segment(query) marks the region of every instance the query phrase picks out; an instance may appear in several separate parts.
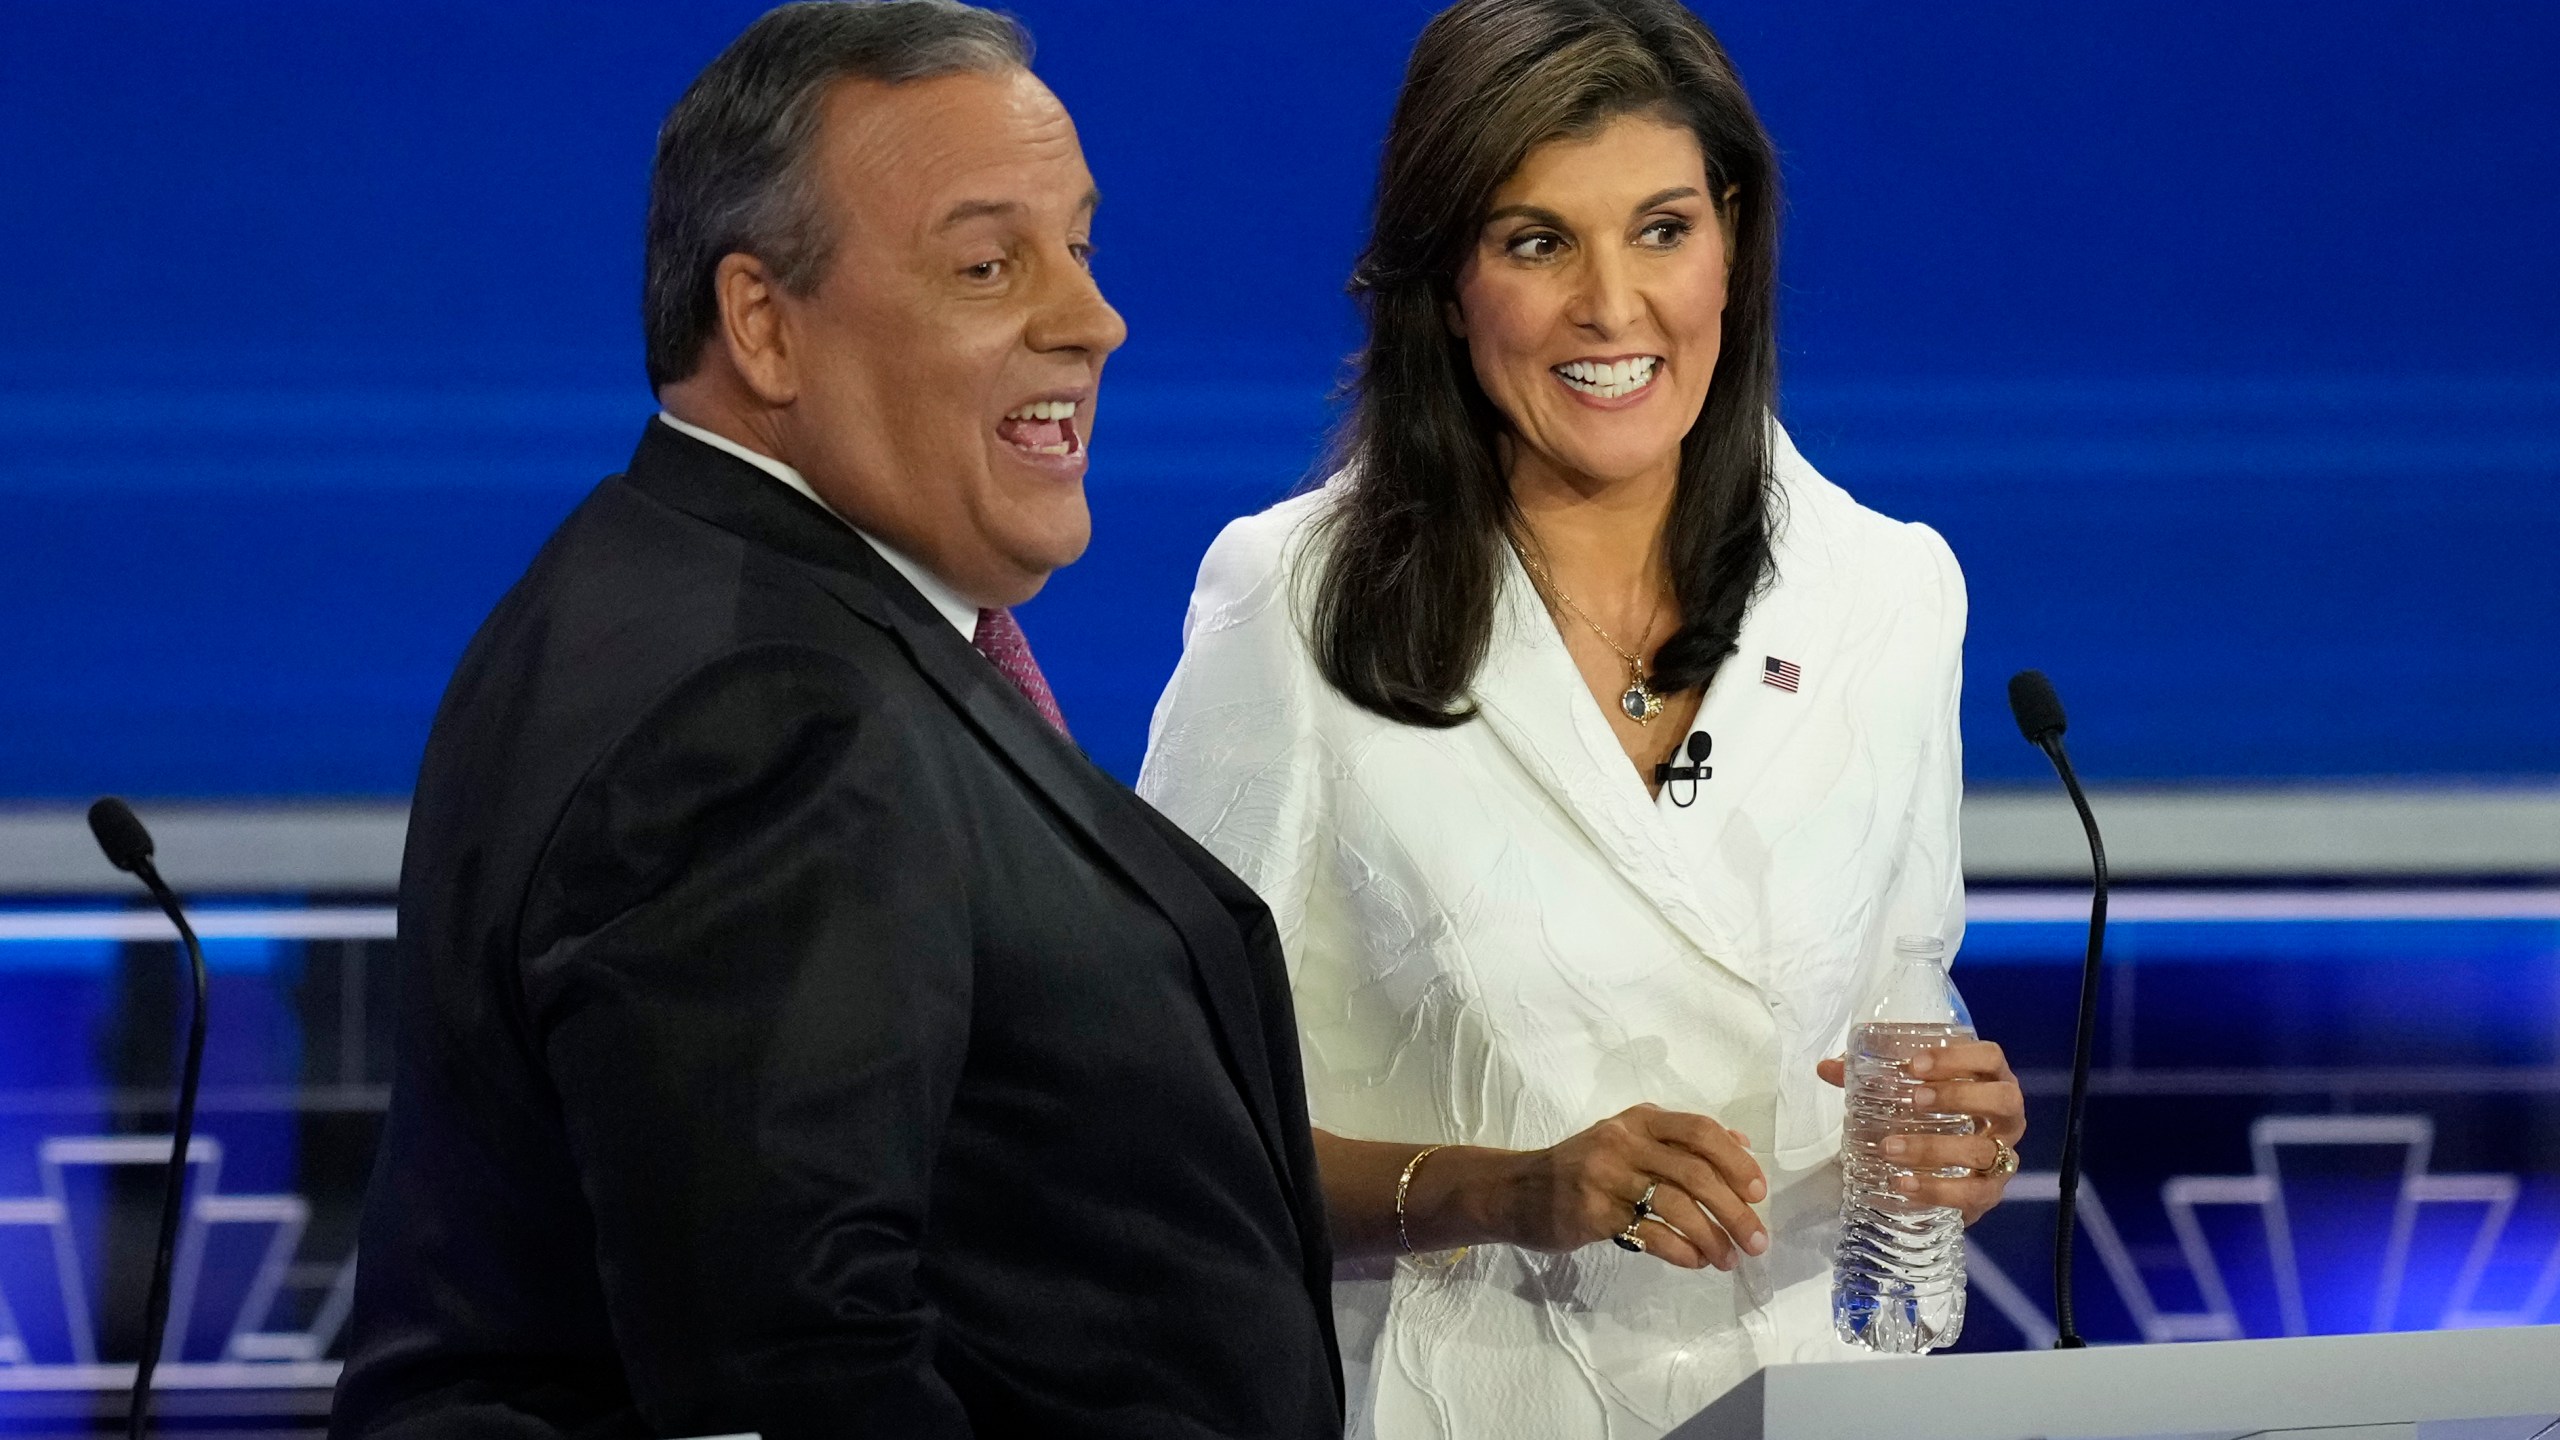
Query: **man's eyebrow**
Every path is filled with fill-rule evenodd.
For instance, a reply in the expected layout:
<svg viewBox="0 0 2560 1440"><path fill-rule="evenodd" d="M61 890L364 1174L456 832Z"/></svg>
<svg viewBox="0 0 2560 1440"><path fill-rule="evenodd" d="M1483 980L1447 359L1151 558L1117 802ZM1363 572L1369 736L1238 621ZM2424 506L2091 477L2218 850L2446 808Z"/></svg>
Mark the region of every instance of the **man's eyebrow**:
<svg viewBox="0 0 2560 1440"><path fill-rule="evenodd" d="M1019 215L1028 209L1021 201L978 199L961 201L946 212L937 226L937 230L947 230L976 219ZM1078 203L1077 214L1090 214L1099 204L1099 190L1089 189Z"/></svg>
<svg viewBox="0 0 2560 1440"><path fill-rule="evenodd" d="M937 230L947 230L969 221L982 218L1007 216L1020 213L1025 207L1018 201L996 200L967 200L956 204L941 218Z"/></svg>

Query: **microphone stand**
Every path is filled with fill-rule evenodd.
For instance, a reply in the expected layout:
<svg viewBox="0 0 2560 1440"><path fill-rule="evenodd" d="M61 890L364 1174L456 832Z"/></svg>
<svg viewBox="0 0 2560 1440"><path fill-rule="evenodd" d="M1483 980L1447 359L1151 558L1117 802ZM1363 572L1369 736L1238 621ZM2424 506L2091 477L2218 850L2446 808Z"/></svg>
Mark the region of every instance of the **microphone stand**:
<svg viewBox="0 0 2560 1440"><path fill-rule="evenodd" d="M2103 843L2094 816L2066 752L2058 729L2034 739L2057 771L2078 813L2091 853L2094 882L2093 900L2080 992L2071 1081L2059 1169L2054 1254L2057 1349L2084 1348L2085 1342L2076 1330L2072 1280L2076 1230L2076 1194L2082 1166L2083 1120L2093 1056L2109 882Z"/></svg>
<svg viewBox="0 0 2560 1440"><path fill-rule="evenodd" d="M147 1432L153 1377L164 1347L169 1318L175 1249L179 1230L206 1035L207 977L201 946L178 901L147 858L135 870L178 931L190 963L193 1002L175 1120L170 1167L163 1202L146 1311L145 1338L132 1394L128 1440L142 1440Z"/></svg>
<svg viewBox="0 0 2560 1440"><path fill-rule="evenodd" d="M171 1154L146 1307L144 1344L132 1389L127 1431L128 1440L143 1440L148 1431L153 1379L166 1342L177 1237L181 1219L207 1029L207 972L201 945L177 898L152 863L153 844L146 829L121 799L103 798L89 810L89 825L112 864L137 876L175 927L189 963L193 1002L174 1123Z"/></svg>

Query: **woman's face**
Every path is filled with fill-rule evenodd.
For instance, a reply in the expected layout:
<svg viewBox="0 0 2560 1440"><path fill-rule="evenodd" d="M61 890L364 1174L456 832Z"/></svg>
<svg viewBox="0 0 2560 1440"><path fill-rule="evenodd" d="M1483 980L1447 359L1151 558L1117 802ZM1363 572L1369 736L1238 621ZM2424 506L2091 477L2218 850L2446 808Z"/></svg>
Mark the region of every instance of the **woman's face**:
<svg viewBox="0 0 2560 1440"><path fill-rule="evenodd" d="M1459 274L1449 324L1467 345L1475 375L1522 447L1513 464L1538 462L1586 482L1613 483L1676 466L1680 444L1702 409L1719 353L1730 244L1714 206L1704 156L1693 131L1652 114L1616 117L1591 136L1553 140L1534 148L1492 197L1491 212Z"/></svg>

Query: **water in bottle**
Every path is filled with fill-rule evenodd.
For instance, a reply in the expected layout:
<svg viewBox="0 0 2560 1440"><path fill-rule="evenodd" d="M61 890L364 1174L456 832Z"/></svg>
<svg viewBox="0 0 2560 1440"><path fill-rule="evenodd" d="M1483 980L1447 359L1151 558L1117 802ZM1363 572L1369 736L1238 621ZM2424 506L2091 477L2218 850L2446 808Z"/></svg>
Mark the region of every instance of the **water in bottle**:
<svg viewBox="0 0 2560 1440"><path fill-rule="evenodd" d="M1962 1216L1955 1208L1918 1204L1894 1190L1892 1181L1910 1169L1889 1162L1882 1147L1888 1136L1970 1134L1971 1117L1916 1110L1909 1096L1922 1084L1906 1072L1912 1056L1975 1037L1970 1016L1944 969L1944 944L1933 937L1906 937L1897 942L1895 958L1881 991L1852 1029L1846 1060L1842 1227L1834 1268L1833 1307L1835 1331L1844 1341L1886 1353L1918 1353L1952 1344L1961 1333L1965 1298Z"/></svg>

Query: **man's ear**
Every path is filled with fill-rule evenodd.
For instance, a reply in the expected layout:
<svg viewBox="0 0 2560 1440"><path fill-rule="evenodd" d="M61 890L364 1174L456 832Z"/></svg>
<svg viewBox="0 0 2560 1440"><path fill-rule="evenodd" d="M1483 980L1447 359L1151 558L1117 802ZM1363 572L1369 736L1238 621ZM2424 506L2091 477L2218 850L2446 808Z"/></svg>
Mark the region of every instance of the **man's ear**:
<svg viewBox="0 0 2560 1440"><path fill-rule="evenodd" d="M737 374L762 403L779 409L796 401L798 384L793 346L779 286L760 258L742 252L724 256L714 271L713 289L718 308L718 335Z"/></svg>

